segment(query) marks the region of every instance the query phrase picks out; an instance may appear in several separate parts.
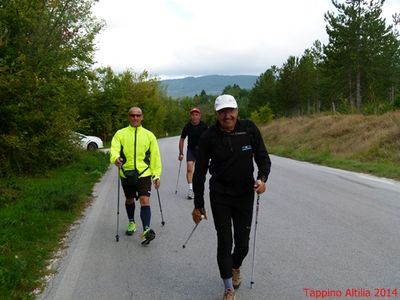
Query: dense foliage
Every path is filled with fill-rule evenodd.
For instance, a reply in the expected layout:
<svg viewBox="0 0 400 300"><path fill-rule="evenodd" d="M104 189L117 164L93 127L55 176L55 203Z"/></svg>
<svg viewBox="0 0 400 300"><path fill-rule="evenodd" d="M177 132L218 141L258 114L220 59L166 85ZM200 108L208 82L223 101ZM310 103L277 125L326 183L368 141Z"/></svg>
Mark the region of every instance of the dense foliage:
<svg viewBox="0 0 400 300"><path fill-rule="evenodd" d="M356 0L343 4L333 1L334 6L339 10L337 15L329 12L324 16L328 23L327 30L329 37L329 41L324 50L326 67L324 72L329 81L331 90L335 90L335 94L340 97L346 98L352 108L361 109L363 105L371 103L376 104L388 101L393 102L394 92L397 92L399 81L400 53L398 35L392 30L392 26L387 27L381 16L384 0L367 1L363 0Z"/></svg>
<svg viewBox="0 0 400 300"><path fill-rule="evenodd" d="M159 81L149 76L147 72L137 74L128 70L118 74L114 73L110 68L102 68L94 71L88 88L89 92L85 99L78 104L78 118L80 122L78 130L84 132L89 132L100 137L104 140L110 140L115 131L128 125L128 110L133 106L140 106L144 113L144 117L143 126L149 129L159 136L164 134L164 120L168 107L164 104L167 99L160 89L160 85Z"/></svg>
<svg viewBox="0 0 400 300"><path fill-rule="evenodd" d="M0 14L0 121L1 125L0 144L0 174L30 172L50 168L71 160L74 156L69 140L71 131L76 123L77 109L72 103L77 103L79 98L86 93L84 82L88 68L91 66L94 48L93 39L103 25L92 17L90 10L94 0L68 0L52 1L22 0L18 1L4 0L1 5Z"/></svg>
<svg viewBox="0 0 400 300"><path fill-rule="evenodd" d="M70 162L77 158L77 150L71 142L71 132L76 131L100 136L107 142L114 132L127 124L127 110L134 105L139 105L145 112L144 125L159 135L164 133L166 111L173 106L162 103L166 99L157 79L148 77L147 71L139 74L128 71L116 75L110 68L93 70L94 38L102 29L104 24L93 16L91 10L97 0L67 0L53 1L23 0L19 1L5 0L0 3L0 96L1 101L0 112L0 176L8 176L12 174L38 173Z"/></svg>

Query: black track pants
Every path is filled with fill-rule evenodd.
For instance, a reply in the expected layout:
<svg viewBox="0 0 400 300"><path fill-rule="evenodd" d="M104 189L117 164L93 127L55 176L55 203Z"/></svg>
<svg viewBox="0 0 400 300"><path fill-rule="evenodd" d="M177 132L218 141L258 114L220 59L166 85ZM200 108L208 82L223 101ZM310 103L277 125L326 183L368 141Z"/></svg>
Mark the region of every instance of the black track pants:
<svg viewBox="0 0 400 300"><path fill-rule="evenodd" d="M221 194L210 192L210 200L213 216L215 228L217 232L217 260L221 278L225 279L232 277L232 268L236 269L240 267L249 250L249 238L252 220L253 211L254 195L253 193L238 198ZM235 246L232 253L233 242ZM233 237L232 234L232 223L233 225Z"/></svg>

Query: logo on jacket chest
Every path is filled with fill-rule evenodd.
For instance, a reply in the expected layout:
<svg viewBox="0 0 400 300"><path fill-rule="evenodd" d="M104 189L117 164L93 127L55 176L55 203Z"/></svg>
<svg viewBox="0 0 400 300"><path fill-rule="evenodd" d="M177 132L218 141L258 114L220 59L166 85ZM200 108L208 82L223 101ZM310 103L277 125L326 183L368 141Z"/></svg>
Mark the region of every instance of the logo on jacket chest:
<svg viewBox="0 0 400 300"><path fill-rule="evenodd" d="M244 145L246 146L242 146L242 148L241 148L243 152L249 151L253 150L252 149L251 145Z"/></svg>

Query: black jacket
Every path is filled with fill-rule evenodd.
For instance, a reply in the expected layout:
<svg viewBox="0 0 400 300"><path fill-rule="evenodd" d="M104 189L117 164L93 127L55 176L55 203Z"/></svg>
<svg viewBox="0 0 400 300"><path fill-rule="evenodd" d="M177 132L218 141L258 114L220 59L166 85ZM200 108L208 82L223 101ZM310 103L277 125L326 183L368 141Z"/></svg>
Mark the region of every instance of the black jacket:
<svg viewBox="0 0 400 300"><path fill-rule="evenodd" d="M238 120L233 132L227 133L220 130L218 124L212 126L202 134L199 144L199 152L195 168L193 180L193 185L195 197L194 202L195 208L204 208L204 187L207 171L209 170L211 177L209 184L211 192L215 192L227 195L238 196L254 192L254 167L253 158L257 165L258 169L257 179L260 179L266 182L270 173L271 163L269 156L260 132L254 123L248 120Z"/></svg>
<svg viewBox="0 0 400 300"><path fill-rule="evenodd" d="M201 134L209 127L203 122L201 120L198 125L194 125L190 122L187 123L184 127L181 134L181 138L184 139L188 136L188 142L187 147L191 150L197 151L198 149L198 145Z"/></svg>

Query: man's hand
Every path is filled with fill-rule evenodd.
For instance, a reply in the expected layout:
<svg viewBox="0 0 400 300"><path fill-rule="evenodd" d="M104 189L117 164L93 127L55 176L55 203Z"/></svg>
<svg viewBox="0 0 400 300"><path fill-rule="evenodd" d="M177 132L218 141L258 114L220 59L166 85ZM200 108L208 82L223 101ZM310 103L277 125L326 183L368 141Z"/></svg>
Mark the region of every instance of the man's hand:
<svg viewBox="0 0 400 300"><path fill-rule="evenodd" d="M180 160L181 162L184 156L183 153L179 153L178 158L179 162Z"/></svg>
<svg viewBox="0 0 400 300"><path fill-rule="evenodd" d="M122 166L123 162L123 158L119 157L115 160L114 164L119 168Z"/></svg>
<svg viewBox="0 0 400 300"><path fill-rule="evenodd" d="M261 194L265 192L266 190L266 183L261 180L256 180L254 186L254 190L257 194Z"/></svg>
<svg viewBox="0 0 400 300"><path fill-rule="evenodd" d="M155 189L159 189L160 185L160 180L159 179L155 179L154 181L153 179L153 184L155 188Z"/></svg>
<svg viewBox="0 0 400 300"><path fill-rule="evenodd" d="M194 208L192 212L192 217L195 224L198 224L203 218L206 219L207 219L207 216L206 212L204 208L200 209Z"/></svg>

